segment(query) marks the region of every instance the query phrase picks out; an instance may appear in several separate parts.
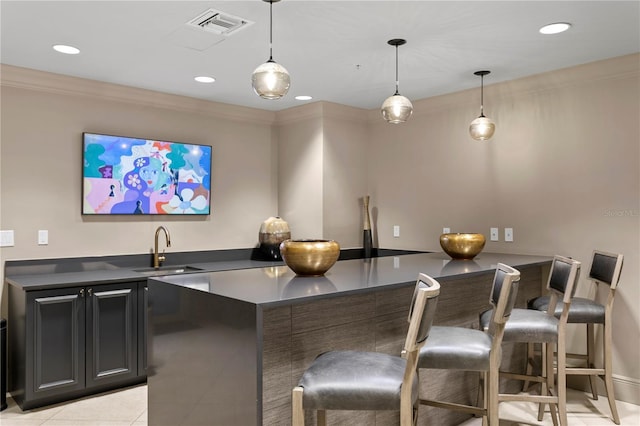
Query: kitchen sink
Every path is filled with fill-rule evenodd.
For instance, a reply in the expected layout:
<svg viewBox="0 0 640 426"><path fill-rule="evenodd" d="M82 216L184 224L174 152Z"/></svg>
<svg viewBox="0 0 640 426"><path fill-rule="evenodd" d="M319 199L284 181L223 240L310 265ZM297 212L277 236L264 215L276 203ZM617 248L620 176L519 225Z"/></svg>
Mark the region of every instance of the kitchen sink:
<svg viewBox="0 0 640 426"><path fill-rule="evenodd" d="M134 269L134 271L146 276L153 276L170 275L187 273L192 272L202 271L202 269L186 265L179 265L177 266L173 265L171 266L164 266L157 268L150 267L148 268Z"/></svg>

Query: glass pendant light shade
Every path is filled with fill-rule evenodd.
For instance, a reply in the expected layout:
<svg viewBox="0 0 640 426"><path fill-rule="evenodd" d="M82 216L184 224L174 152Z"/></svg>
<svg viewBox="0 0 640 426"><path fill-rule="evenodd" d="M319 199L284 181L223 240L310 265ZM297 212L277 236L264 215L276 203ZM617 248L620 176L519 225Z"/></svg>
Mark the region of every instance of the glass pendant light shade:
<svg viewBox="0 0 640 426"><path fill-rule="evenodd" d="M389 45L395 46L396 50L396 89L395 94L387 98L383 103L381 107L381 112L384 119L388 122L394 124L404 123L409 119L413 111L413 107L411 101L404 96L400 95L398 90L399 86L398 71L398 46L406 44L406 40L402 39L393 39L388 41Z"/></svg>
<svg viewBox="0 0 640 426"><path fill-rule="evenodd" d="M475 140L483 141L488 140L492 137L495 131L495 123L489 118L484 115L483 110L483 77L491 72L489 71L477 71L473 74L481 77L481 99L480 116L472 121L469 127L470 136Z"/></svg>
<svg viewBox="0 0 640 426"><path fill-rule="evenodd" d="M381 112L384 119L388 122L393 124L397 124L406 122L412 114L413 108L411 101L407 98L399 94L394 94L385 100L381 108Z"/></svg>
<svg viewBox="0 0 640 426"><path fill-rule="evenodd" d="M281 1L279 0L262 0L270 4L270 16L269 57L268 61L257 67L252 74L251 81L254 92L262 98L272 100L279 99L286 95L290 86L290 76L288 72L284 67L273 60L272 50L273 16L272 11L273 3Z"/></svg>
<svg viewBox="0 0 640 426"><path fill-rule="evenodd" d="M482 141L490 139L493 135L495 131L495 123L491 119L482 115L472 121L469 128L469 132L472 138L476 140Z"/></svg>
<svg viewBox="0 0 640 426"><path fill-rule="evenodd" d="M284 96L288 92L290 85L290 77L288 71L281 65L272 60L269 60L256 68L253 73L251 79L254 92L262 98L267 99L278 99Z"/></svg>

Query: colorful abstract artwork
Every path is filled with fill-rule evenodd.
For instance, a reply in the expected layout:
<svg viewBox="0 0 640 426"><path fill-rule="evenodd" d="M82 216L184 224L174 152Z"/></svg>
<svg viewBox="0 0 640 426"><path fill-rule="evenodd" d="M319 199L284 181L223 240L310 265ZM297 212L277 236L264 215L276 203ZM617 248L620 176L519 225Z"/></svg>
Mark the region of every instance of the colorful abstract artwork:
<svg viewBox="0 0 640 426"><path fill-rule="evenodd" d="M122 215L133 214L148 215L206 215L210 214L211 196L211 146L140 139L118 136L83 133L83 191L82 214Z"/></svg>

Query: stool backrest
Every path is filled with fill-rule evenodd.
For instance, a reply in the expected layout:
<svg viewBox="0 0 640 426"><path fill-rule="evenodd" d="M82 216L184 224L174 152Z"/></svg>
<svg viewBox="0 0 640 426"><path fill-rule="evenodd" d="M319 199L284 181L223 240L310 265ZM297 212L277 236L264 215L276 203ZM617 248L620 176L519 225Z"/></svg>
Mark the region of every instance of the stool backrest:
<svg viewBox="0 0 640 426"><path fill-rule="evenodd" d="M609 285L612 289L616 288L619 280L624 258L622 254L607 253L607 252L595 250L593 254L591 266L588 279L597 282Z"/></svg>
<svg viewBox="0 0 640 426"><path fill-rule="evenodd" d="M564 316L565 321L572 298L575 293L580 272L581 262L562 256L556 255L552 262L551 269L547 283L547 289L550 294L550 300L547 313L554 316L556 306L559 300L564 303L566 313Z"/></svg>
<svg viewBox="0 0 640 426"><path fill-rule="evenodd" d="M410 352L419 350L421 346L425 343L432 325L435 314L439 292L440 292L440 284L433 278L425 274L420 273L416 282L408 317L409 327L404 347L403 354Z"/></svg>
<svg viewBox="0 0 640 426"><path fill-rule="evenodd" d="M490 298L490 303L493 307L493 311L491 323L489 327L489 333L495 336L496 326L505 324L509 317L516 301L520 278L520 272L509 266L498 262L494 276Z"/></svg>
<svg viewBox="0 0 640 426"><path fill-rule="evenodd" d="M407 424L413 416L405 414L413 412L414 390L413 384L416 375L420 349L426 342L435 314L438 296L440 292L440 284L433 278L421 273L416 282L409 312L409 327L401 356L406 359L406 363L401 390L401 424Z"/></svg>

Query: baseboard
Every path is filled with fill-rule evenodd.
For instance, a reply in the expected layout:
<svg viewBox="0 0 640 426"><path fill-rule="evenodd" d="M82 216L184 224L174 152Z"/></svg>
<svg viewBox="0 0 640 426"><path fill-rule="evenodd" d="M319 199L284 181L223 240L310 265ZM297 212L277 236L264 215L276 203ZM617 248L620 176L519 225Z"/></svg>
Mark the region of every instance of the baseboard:
<svg viewBox="0 0 640 426"><path fill-rule="evenodd" d="M631 403L636 405L640 405L640 379L632 378L613 374L613 377L615 396L617 400ZM604 393L604 384L600 380L599 391L600 392Z"/></svg>
<svg viewBox="0 0 640 426"><path fill-rule="evenodd" d="M622 401L638 405L640 405L640 380L633 378L614 374L613 377L614 390L616 400ZM590 392L589 382L587 376L567 376L567 384L569 388ZM606 392L603 380L597 380L598 395L606 395Z"/></svg>

